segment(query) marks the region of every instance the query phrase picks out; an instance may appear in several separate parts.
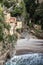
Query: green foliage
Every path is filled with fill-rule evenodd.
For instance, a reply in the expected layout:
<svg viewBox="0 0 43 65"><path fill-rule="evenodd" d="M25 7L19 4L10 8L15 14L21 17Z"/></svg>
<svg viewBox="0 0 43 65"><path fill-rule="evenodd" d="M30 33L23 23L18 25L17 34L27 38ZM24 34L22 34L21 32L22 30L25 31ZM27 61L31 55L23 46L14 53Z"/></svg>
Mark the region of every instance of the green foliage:
<svg viewBox="0 0 43 65"><path fill-rule="evenodd" d="M4 19L1 15L0 17L0 41L3 41L4 39L4 35L5 37L4 33L5 35L4 30L7 29L8 31L8 26L9 25L5 24Z"/></svg>
<svg viewBox="0 0 43 65"><path fill-rule="evenodd" d="M4 0L0 0L0 3L4 2L2 1Z"/></svg>
<svg viewBox="0 0 43 65"><path fill-rule="evenodd" d="M23 29L19 28L21 29L16 29L17 32L20 33L20 31Z"/></svg>
<svg viewBox="0 0 43 65"><path fill-rule="evenodd" d="M3 39L3 35L4 25L3 23L4 19L1 8L0 10L0 41L4 40Z"/></svg>
<svg viewBox="0 0 43 65"><path fill-rule="evenodd" d="M4 24L4 28L5 28L9 31L11 27L9 24L5 23Z"/></svg>
<svg viewBox="0 0 43 65"><path fill-rule="evenodd" d="M15 34L11 35L6 36L5 41L7 44L10 44L14 47L17 40L17 35Z"/></svg>
<svg viewBox="0 0 43 65"><path fill-rule="evenodd" d="M24 2L19 2L21 3L17 3L15 7L14 7L12 12L11 13L12 16L20 16L24 13L22 12L25 12L25 6ZM19 4L19 5L18 6L18 4Z"/></svg>
<svg viewBox="0 0 43 65"><path fill-rule="evenodd" d="M4 43L3 44L3 49L5 47L6 49L6 43L8 45L10 42L12 45L17 41L17 37L14 33L13 35L7 34L5 32L5 28L6 30L6 31L10 31L10 26L6 23L3 21L4 22L0 22L0 42Z"/></svg>
<svg viewBox="0 0 43 65"><path fill-rule="evenodd" d="M3 41L3 25L4 24L0 23L0 41Z"/></svg>
<svg viewBox="0 0 43 65"><path fill-rule="evenodd" d="M2 13L3 9L1 5L0 3L0 14L4 13L3 12Z"/></svg>
<svg viewBox="0 0 43 65"><path fill-rule="evenodd" d="M27 22L27 25L29 25L29 19L32 19L34 16L35 11L37 7L37 5L35 1L37 0L24 0L25 5L27 13L25 14L27 14L25 18L26 18Z"/></svg>
<svg viewBox="0 0 43 65"><path fill-rule="evenodd" d="M11 44L13 41L13 43L17 40L17 36L15 34L7 36L10 37L8 39Z"/></svg>
<svg viewBox="0 0 43 65"><path fill-rule="evenodd" d="M39 5L36 10L34 14L34 17L36 21L36 24L37 22L38 24L40 19L40 23L42 28L43 30L43 2L40 4Z"/></svg>
<svg viewBox="0 0 43 65"><path fill-rule="evenodd" d="M1 14L0 16L0 22L2 23L4 20L3 16Z"/></svg>
<svg viewBox="0 0 43 65"><path fill-rule="evenodd" d="M13 12L12 13L17 16L17 15L21 15L22 13L22 9L19 7L15 7Z"/></svg>
<svg viewBox="0 0 43 65"><path fill-rule="evenodd" d="M3 3L5 7L9 8L14 5L15 5L15 0L4 0Z"/></svg>
<svg viewBox="0 0 43 65"><path fill-rule="evenodd" d="M35 14L35 16L40 16L38 17L43 18L43 3L41 3L37 8Z"/></svg>
<svg viewBox="0 0 43 65"><path fill-rule="evenodd" d="M12 36L8 33L10 30L10 25L3 21L6 21L4 19L4 15L2 14L0 14L0 42L2 42L3 51L6 47L6 43L8 45L10 42L13 46L13 42L14 44L16 40L17 42L17 36L16 35L12 35ZM3 12L2 11L2 13L3 13ZM6 32L7 32L7 33L6 34Z"/></svg>
<svg viewBox="0 0 43 65"><path fill-rule="evenodd" d="M4 43L3 44L3 49L6 48L6 43L7 45L11 43L12 46L16 44L14 43L17 41L17 37L14 33L13 35L7 34L5 32L5 28L6 30L6 31L10 31L10 28L8 26L10 25L8 25L4 23L4 25L1 21L0 24L0 42Z"/></svg>
<svg viewBox="0 0 43 65"><path fill-rule="evenodd" d="M10 12L12 16L21 16L21 15L25 16L25 12L26 8L25 10L25 5L24 1L21 1L20 3L18 2L16 1L18 0L2 0L3 5L8 8L6 9L9 9L11 6L11 8ZM17 4L19 3L19 5Z"/></svg>
<svg viewBox="0 0 43 65"><path fill-rule="evenodd" d="M24 0L27 12L31 14L33 14L35 9L36 9L36 5L35 0Z"/></svg>

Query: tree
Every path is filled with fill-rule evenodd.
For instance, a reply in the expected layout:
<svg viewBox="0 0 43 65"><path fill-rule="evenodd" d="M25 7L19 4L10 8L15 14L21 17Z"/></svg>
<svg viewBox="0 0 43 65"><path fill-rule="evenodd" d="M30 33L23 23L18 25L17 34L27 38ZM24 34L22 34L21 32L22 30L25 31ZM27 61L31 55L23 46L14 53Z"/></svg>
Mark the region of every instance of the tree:
<svg viewBox="0 0 43 65"><path fill-rule="evenodd" d="M30 17L33 17L33 15L37 6L36 5L35 0L24 0L27 12L30 14Z"/></svg>
<svg viewBox="0 0 43 65"><path fill-rule="evenodd" d="M37 8L34 14L34 17L36 21L36 23L40 23L42 28L43 30L43 1ZM40 22L39 21L40 19Z"/></svg>
<svg viewBox="0 0 43 65"><path fill-rule="evenodd" d="M11 10L11 15L14 16L19 16L24 15L25 11L25 6L24 2L21 1L20 3L17 3L15 7L14 6L12 12Z"/></svg>
<svg viewBox="0 0 43 65"><path fill-rule="evenodd" d="M0 0L0 3L4 2L2 1L4 0Z"/></svg>
<svg viewBox="0 0 43 65"><path fill-rule="evenodd" d="M22 14L22 10L21 7L15 6L13 11L11 12L12 16L18 16L16 15L20 16Z"/></svg>
<svg viewBox="0 0 43 65"><path fill-rule="evenodd" d="M14 0L2 0L3 5L8 8L13 7L11 6L15 5L16 1Z"/></svg>
<svg viewBox="0 0 43 65"><path fill-rule="evenodd" d="M0 43L2 43L2 50L5 50L7 48L8 49L9 48L9 44L13 45L11 46L15 45L16 39L17 41L17 36L15 34L11 35L9 34L10 30L10 25L5 22L5 20L4 15L2 10L0 10Z"/></svg>
<svg viewBox="0 0 43 65"><path fill-rule="evenodd" d="M10 26L6 23L4 21L3 17L0 16L0 42L2 42L2 45L3 49L2 47L3 50L7 48L8 49L9 48L10 50L9 45L13 46L12 47L12 49L15 45L16 40L17 42L17 36L15 34L11 35L9 34L10 28Z"/></svg>
<svg viewBox="0 0 43 65"><path fill-rule="evenodd" d="M36 9L38 5L38 1L36 4L36 0L24 0L25 5L27 13L27 17L26 15L27 20L27 24L30 25L29 22L31 19L31 23L33 26L34 18L34 14ZM28 17L28 15L29 15L29 16Z"/></svg>

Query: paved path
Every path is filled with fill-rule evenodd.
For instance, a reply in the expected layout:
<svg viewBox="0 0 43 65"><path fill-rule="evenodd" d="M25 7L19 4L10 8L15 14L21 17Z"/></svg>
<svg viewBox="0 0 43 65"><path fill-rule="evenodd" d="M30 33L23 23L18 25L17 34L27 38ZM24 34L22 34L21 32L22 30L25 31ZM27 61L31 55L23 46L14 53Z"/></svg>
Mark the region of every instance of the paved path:
<svg viewBox="0 0 43 65"><path fill-rule="evenodd" d="M30 39L32 38L28 39L27 38L23 39L18 39L17 44L15 47L16 51L16 54L19 54L31 52L43 52L43 40L37 39Z"/></svg>

